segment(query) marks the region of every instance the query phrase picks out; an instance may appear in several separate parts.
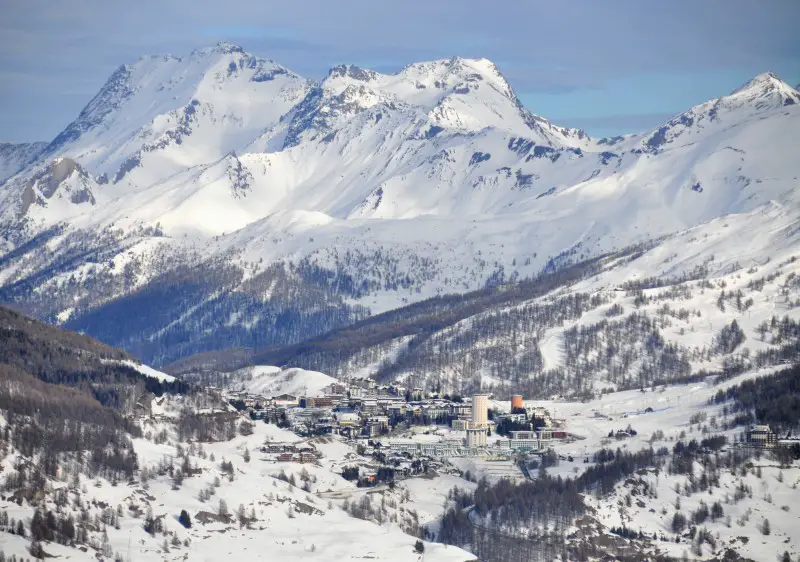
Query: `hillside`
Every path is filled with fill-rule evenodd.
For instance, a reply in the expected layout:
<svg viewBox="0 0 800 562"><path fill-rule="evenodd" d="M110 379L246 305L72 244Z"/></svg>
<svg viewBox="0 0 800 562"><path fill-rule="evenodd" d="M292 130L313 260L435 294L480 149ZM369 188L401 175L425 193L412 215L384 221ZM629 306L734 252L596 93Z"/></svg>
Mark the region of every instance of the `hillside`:
<svg viewBox="0 0 800 562"><path fill-rule="evenodd" d="M530 401L525 406L555 410L576 439L555 445L551 454L536 456L527 468L531 478L479 484L475 490L464 491L442 519L440 540L453 544L469 544L482 560L561 558L599 560L610 549L616 557L637 560L794 560L800 551L795 530L799 520L792 503L797 498L799 445L768 450L747 446L746 430L752 421L769 422L776 430L796 436L800 425L800 371L795 367L783 370L767 369L722 380L711 377L687 384L611 393L590 401ZM507 410L508 401L497 405Z"/></svg>
<svg viewBox="0 0 800 562"><path fill-rule="evenodd" d="M10 372L23 373L50 384L77 387L89 392L104 405L113 407L125 413L132 412L134 405L144 393L187 392L190 387L170 376L144 366L125 352L108 346L90 337L47 325L4 307L0 307L0 364L8 367Z"/></svg>
<svg viewBox="0 0 800 562"><path fill-rule="evenodd" d="M269 552L275 560L320 560L355 555L391 562L418 560L417 539L400 529L411 531L411 513L397 525L356 518L324 498L324 491L355 487L339 475L340 465L360 457L341 441L327 440L311 443L325 453L314 464L268 464L261 450L268 441L301 442L297 435L268 424L252 424L211 391L174 380L93 339L36 322L7 309L0 309L0 501L0 555L4 560L56 557L66 560L216 560L233 554ZM444 562L474 561L474 556L456 547L427 542L426 559ZM320 373L295 373L309 381L330 378ZM183 509L187 519L177 521ZM284 380L294 380L291 371Z"/></svg>
<svg viewBox="0 0 800 562"><path fill-rule="evenodd" d="M737 215L642 246L541 274L534 279L460 295L434 298L388 312L295 345L264 349L249 359L257 364L279 364L355 376L373 376L385 382L399 379L412 386L465 395L482 389L504 396L517 393L543 398L555 395L590 396L606 389L625 389L689 380L710 372L739 372L798 359L798 288L797 235L793 215L775 207L768 212ZM772 229L759 236L753 234L768 216ZM747 241L736 234L737 244L728 243L728 233L751 233Z"/></svg>

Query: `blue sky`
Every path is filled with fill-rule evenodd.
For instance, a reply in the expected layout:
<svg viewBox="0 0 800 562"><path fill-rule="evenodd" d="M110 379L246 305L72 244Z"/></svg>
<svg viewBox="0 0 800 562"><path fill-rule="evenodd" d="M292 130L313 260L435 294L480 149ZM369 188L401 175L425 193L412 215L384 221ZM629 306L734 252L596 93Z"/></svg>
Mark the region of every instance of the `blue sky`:
<svg viewBox="0 0 800 562"><path fill-rule="evenodd" d="M407 0L403 2L369 0L271 2L267 0L142 0L122 3L105 0L0 0L0 141L49 140L78 114L116 67L146 54L169 53L179 54L226 39L253 53L271 58L301 74L319 79L335 64L352 63L382 71L394 71L411 62L451 56L486 57L495 62L530 110L562 125L582 127L594 135L610 135L652 128L674 113L730 91L758 73L771 70L793 85L800 83L800 44L796 26L800 19L800 4L797 0L653 1L644 0L564 1Z"/></svg>

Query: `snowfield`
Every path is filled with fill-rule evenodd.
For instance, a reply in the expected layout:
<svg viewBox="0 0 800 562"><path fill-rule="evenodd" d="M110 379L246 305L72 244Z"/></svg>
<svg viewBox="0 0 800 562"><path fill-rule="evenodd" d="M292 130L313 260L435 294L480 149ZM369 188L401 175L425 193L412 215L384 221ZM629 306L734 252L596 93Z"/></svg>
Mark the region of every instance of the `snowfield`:
<svg viewBox="0 0 800 562"><path fill-rule="evenodd" d="M390 522L380 525L352 517L339 508L340 501L324 500L322 492L337 489L353 489L353 485L330 470L349 455L354 456L353 449L334 440L319 445L324 455L319 465L266 461L258 449L265 441L294 442L299 440L293 433L262 423L256 423L252 435L238 437L228 442L203 444L204 458L192 455L190 460L202 472L184 479L180 489L175 489L169 476L152 478L146 487L139 482L114 485L104 480L81 480L83 501L123 506L124 515L119 519L119 529L107 527L110 548L127 560L185 560L214 561L246 554L256 559L269 555L270 560L297 560L368 559L395 562L421 560L414 550L415 539ZM158 445L145 439L136 439L135 445L141 467L149 467L176 456L176 447L166 444ZM456 547L425 542L425 561L462 562L474 560L474 556ZM143 530L143 515L149 507L156 518L161 517L167 530L179 539L175 546L170 537L164 550L165 537L152 537ZM44 545L46 552L66 560L96 560L95 554L48 543ZM29 541L3 532L1 546L6 555L28 556ZM32 517L32 508L0 499L0 507L15 519ZM439 514L431 503L430 488L418 489L421 507L428 507L424 516L428 522ZM215 475L221 482L210 502L201 502L198 498L200 490L212 487ZM300 475L303 468L316 480L312 494L302 490ZM255 520L242 527L236 520L238 507L243 506L248 516L255 513ZM176 520L183 508L192 515L192 529L185 529ZM220 499L225 501L232 516L229 522L217 520ZM231 460L235 469L231 479L218 469L222 460ZM298 484L294 486L275 478L281 471L296 475ZM445 478L437 493L446 493L453 481ZM2 462L6 471L13 466L13 457ZM252 455L248 463L243 459L245 449ZM142 510L137 517L130 506ZM201 523L204 512L211 520Z"/></svg>
<svg viewBox="0 0 800 562"><path fill-rule="evenodd" d="M296 368L282 370L278 367L266 366L252 366L230 373L233 380L242 379L241 384L234 384L231 388L240 389L248 393L271 397L287 394L298 397L305 396L320 396L324 394L324 388L340 381L323 373Z"/></svg>
<svg viewBox="0 0 800 562"><path fill-rule="evenodd" d="M175 377L159 371L143 364L139 364L129 361L124 361L122 363L131 367L142 374L149 377L155 378L163 382L172 382L176 380Z"/></svg>

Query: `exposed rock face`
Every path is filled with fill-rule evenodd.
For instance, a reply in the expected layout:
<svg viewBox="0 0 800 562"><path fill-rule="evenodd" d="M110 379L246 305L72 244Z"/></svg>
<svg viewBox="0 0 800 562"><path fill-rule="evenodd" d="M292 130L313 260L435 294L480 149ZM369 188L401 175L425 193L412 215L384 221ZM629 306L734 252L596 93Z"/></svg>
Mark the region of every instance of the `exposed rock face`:
<svg viewBox="0 0 800 562"><path fill-rule="evenodd" d="M74 160L70 158L64 157L55 160L28 179L22 193L19 211L19 217L24 217L34 203L46 207L46 202L58 194L67 197L70 202L76 205L87 203L94 206L96 202L92 189L94 182L87 172Z"/></svg>

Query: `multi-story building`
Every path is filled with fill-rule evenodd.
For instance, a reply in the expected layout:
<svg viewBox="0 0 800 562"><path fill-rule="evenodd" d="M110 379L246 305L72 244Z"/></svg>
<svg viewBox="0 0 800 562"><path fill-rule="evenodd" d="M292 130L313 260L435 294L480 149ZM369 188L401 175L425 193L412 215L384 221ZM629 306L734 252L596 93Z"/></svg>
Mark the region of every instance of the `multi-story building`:
<svg viewBox="0 0 800 562"><path fill-rule="evenodd" d="M754 446L764 448L773 448L777 443L777 436L771 429L769 425L756 425L751 427L747 434L748 443Z"/></svg>
<svg viewBox="0 0 800 562"><path fill-rule="evenodd" d="M361 408L362 406L362 411L366 414L373 414L377 413L378 409L378 403L376 397L363 398Z"/></svg>
<svg viewBox="0 0 800 562"><path fill-rule="evenodd" d="M471 420L472 410L471 404L459 403L452 403L450 406L451 415L455 417L460 419Z"/></svg>
<svg viewBox="0 0 800 562"><path fill-rule="evenodd" d="M511 431L511 440L528 439L538 439L536 432L532 431Z"/></svg>
<svg viewBox="0 0 800 562"><path fill-rule="evenodd" d="M405 402L395 402L387 406L387 414L391 417L400 417L405 415L407 410L407 406Z"/></svg>
<svg viewBox="0 0 800 562"><path fill-rule="evenodd" d="M347 388L344 384L336 382L331 384L326 388L326 392L332 395L343 395L347 393Z"/></svg>
<svg viewBox="0 0 800 562"><path fill-rule="evenodd" d="M389 424L389 420L388 416L378 415L372 415L367 418L367 423L375 424L382 428L388 428Z"/></svg>
<svg viewBox="0 0 800 562"><path fill-rule="evenodd" d="M397 441L393 441L388 444L390 451L402 453L405 452L413 455L438 457L445 456L461 456L463 445L458 441L449 441L435 442Z"/></svg>
<svg viewBox="0 0 800 562"><path fill-rule="evenodd" d="M540 447L540 441L534 437L530 438L514 439L508 440L508 445L510 449L515 450L538 450Z"/></svg>
<svg viewBox="0 0 800 562"><path fill-rule="evenodd" d="M471 427L466 430L466 446L471 449L485 447L487 443L487 432L485 427Z"/></svg>
<svg viewBox="0 0 800 562"><path fill-rule="evenodd" d="M484 394L475 394L472 398L472 428L483 428L488 427L488 395Z"/></svg>
<svg viewBox="0 0 800 562"><path fill-rule="evenodd" d="M322 397L305 397L300 399L300 408L330 408L334 407L334 397L328 396L324 396ZM338 406L338 400L336 404Z"/></svg>
<svg viewBox="0 0 800 562"><path fill-rule="evenodd" d="M287 394L283 394L276 396L271 399L275 405L284 406L294 406L298 405L298 397L293 395Z"/></svg>
<svg viewBox="0 0 800 562"><path fill-rule="evenodd" d="M429 420L434 421L444 421L446 422L449 417L450 413L450 409L444 406L434 405L430 405L432 406L423 407L423 413L425 417Z"/></svg>
<svg viewBox="0 0 800 562"><path fill-rule="evenodd" d="M527 422L525 414L518 413L516 414L503 414L498 416L497 420L508 420L514 423L523 423Z"/></svg>

